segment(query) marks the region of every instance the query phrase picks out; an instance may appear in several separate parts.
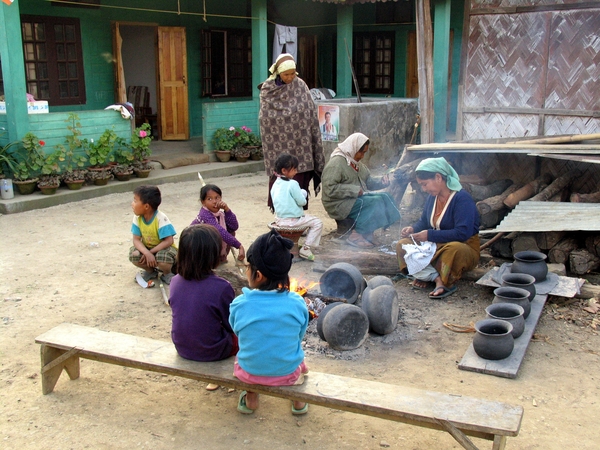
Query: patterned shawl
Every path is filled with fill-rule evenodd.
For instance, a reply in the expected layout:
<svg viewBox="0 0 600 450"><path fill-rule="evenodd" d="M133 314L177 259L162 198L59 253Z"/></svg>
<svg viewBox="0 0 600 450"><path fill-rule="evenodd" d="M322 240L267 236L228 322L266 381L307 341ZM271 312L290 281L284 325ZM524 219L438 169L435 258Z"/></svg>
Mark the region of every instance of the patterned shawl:
<svg viewBox="0 0 600 450"><path fill-rule="evenodd" d="M318 123L317 110L309 90L304 81L296 76L291 83L278 86L275 80L267 80L262 85L260 93L260 107L259 120L266 172L269 177L273 174L276 159L282 153L288 153L297 157L299 161L298 173L314 171L318 178L314 179L316 193L325 162L320 130Z"/></svg>

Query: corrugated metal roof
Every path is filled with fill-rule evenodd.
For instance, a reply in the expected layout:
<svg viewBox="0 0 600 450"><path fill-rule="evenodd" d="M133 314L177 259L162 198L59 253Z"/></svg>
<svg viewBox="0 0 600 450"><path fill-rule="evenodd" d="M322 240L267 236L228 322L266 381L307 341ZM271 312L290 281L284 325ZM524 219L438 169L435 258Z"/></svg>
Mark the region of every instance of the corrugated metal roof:
<svg viewBox="0 0 600 450"><path fill-rule="evenodd" d="M531 201L521 201L500 223L494 230L480 230L480 233L517 232L575 231L600 231L600 204L596 203L545 202Z"/></svg>

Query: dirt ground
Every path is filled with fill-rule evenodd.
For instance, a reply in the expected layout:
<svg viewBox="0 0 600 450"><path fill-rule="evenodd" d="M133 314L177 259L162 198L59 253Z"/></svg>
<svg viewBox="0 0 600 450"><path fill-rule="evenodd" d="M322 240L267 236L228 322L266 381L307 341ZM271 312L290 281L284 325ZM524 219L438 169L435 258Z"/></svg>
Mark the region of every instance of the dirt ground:
<svg viewBox="0 0 600 450"><path fill-rule="evenodd" d="M142 289L133 281L137 269L126 260L131 240L131 194L115 194L46 209L0 217L1 240L0 251L0 304L2 320L0 338L0 447L7 449L112 449L151 448L337 449L341 448L450 449L461 448L450 434L315 406L304 417L291 416L289 401L262 396L259 410L249 417L236 412L238 393L222 388L213 392L206 391L204 383L86 360L81 361L81 378L71 382L64 373L52 394L41 394L39 346L33 339L57 324L67 322L164 340L170 340L171 312L161 299L160 289ZM492 289L461 280L458 292L446 301L432 301L421 291L412 291L406 280L395 283L402 308L397 329L387 336L371 335L362 347L348 352L333 351L319 339L312 322L305 345L307 363L312 370L522 405L525 413L519 436L508 439L507 449L590 449L599 447L600 387L600 341L591 312L583 311L584 300L547 303L516 380L459 370L457 366L472 340L472 334L452 332L443 326L444 321L464 325L485 317L484 309L493 299ZM262 174L208 180L222 187L224 198L241 221L240 239L247 247L258 234L266 232L271 216L265 205L267 178ZM162 208L180 233L199 211L197 182L160 185L163 196ZM292 274L317 282L321 274L313 271L310 261L293 265ZM325 234L335 229L335 222L326 216L319 200L311 202L309 212L325 220ZM382 238L390 242L398 239L398 227L393 227ZM479 448L491 448L491 442L473 439ZM337 245L324 238L324 245ZM404 214L403 225L411 215Z"/></svg>

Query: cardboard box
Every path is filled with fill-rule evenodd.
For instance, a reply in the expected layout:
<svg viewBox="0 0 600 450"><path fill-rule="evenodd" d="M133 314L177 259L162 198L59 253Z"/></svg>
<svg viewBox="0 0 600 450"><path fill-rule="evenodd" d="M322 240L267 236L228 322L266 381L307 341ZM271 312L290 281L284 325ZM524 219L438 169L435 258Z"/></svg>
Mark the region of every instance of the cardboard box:
<svg viewBox="0 0 600 450"><path fill-rule="evenodd" d="M28 112L30 114L36 114L49 113L49 107L47 101L37 101L33 102L27 102ZM6 107L5 102L0 102L0 114L6 114Z"/></svg>

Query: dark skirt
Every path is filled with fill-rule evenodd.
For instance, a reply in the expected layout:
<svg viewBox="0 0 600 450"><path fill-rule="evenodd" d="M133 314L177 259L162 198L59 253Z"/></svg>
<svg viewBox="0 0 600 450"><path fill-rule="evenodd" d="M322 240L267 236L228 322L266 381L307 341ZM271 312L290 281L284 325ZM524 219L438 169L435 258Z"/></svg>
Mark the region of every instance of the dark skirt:
<svg viewBox="0 0 600 450"><path fill-rule="evenodd" d="M362 196L358 197L349 214L348 217L354 219L356 232L362 234L368 234L380 228L386 228L401 219L399 211L390 195L385 193L369 193Z"/></svg>

